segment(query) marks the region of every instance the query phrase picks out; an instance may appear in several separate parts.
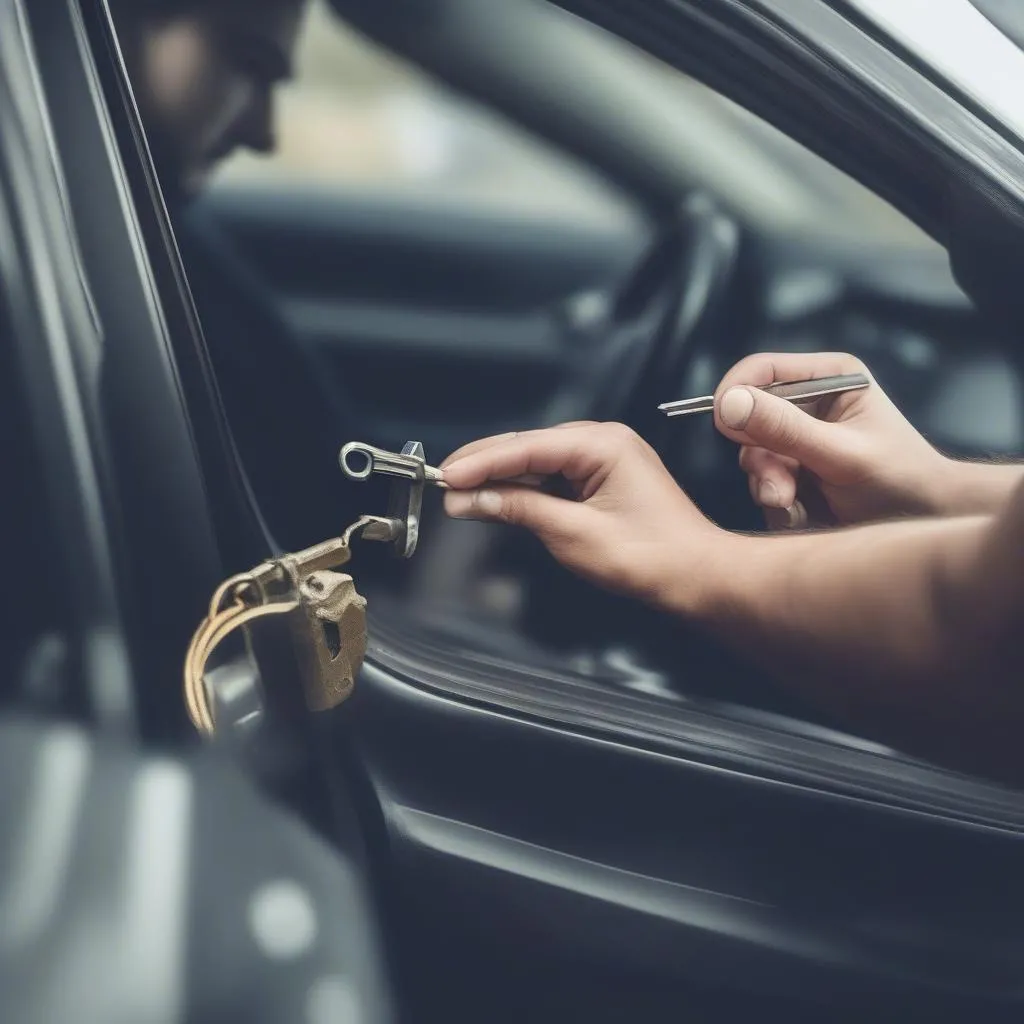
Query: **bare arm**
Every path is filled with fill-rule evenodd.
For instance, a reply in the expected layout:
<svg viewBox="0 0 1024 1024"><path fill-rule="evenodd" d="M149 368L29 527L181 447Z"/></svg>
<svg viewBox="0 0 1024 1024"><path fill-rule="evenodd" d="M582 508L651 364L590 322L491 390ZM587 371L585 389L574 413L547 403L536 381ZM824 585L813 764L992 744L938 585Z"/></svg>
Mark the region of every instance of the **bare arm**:
<svg viewBox="0 0 1024 1024"><path fill-rule="evenodd" d="M649 446L620 425L581 425L477 442L445 464L450 515L498 520L531 528L563 564L599 584L693 618L747 652L752 661L790 687L883 740L934 759L1024 782L1024 488L1017 491L998 516L882 523L836 531L771 537L731 535L708 522L675 484ZM525 473L562 473L576 489L576 502L500 482Z"/></svg>
<svg viewBox="0 0 1024 1024"><path fill-rule="evenodd" d="M1024 465L1012 463L964 462L947 458L940 474L941 481L938 514L957 516L963 515L992 514L1003 508L1024 481Z"/></svg>
<svg viewBox="0 0 1024 1024"><path fill-rule="evenodd" d="M1024 489L1020 489L998 517L903 522L775 538L730 537L715 549L715 564L700 588L681 588L667 600L671 607L700 621L738 645L783 682L816 703L906 749L962 766L1024 781L1024 642Z"/></svg>

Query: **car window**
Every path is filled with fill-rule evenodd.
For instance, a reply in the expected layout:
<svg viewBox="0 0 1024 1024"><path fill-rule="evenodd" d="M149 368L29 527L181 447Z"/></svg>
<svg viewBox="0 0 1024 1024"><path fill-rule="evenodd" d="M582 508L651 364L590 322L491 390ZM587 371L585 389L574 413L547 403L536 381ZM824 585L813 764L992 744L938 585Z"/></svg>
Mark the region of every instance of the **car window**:
<svg viewBox="0 0 1024 1024"><path fill-rule="evenodd" d="M481 209L499 208L506 213L599 220L621 201L581 167L480 106L460 98L413 67L393 57L347 26L320 0L309 7L297 52L295 78L278 92L276 152L268 157L243 152L226 162L214 182L221 190L233 186L314 189L324 192L443 200Z"/></svg>
<svg viewBox="0 0 1024 1024"><path fill-rule="evenodd" d="M301 17L291 80L276 88L264 65L247 58L254 31L287 61L289 32L259 14L290 5L257 5L250 15L236 4L182 5L156 20L148 7L115 0L113 7L124 54L227 413L262 510L284 544L311 543L336 528L334 508L366 512L338 495L337 445L358 438L387 447L418 439L436 459L476 436L535 425L567 405L565 391L584 379L602 338L590 329L639 260L650 229L629 199L576 161L481 105L468 101L346 26L321 0L292 0ZM775 237L921 247L946 258L936 244L868 190L713 91L615 39L607 60L620 59L638 84L635 120L679 155L679 200L693 188L706 190L745 225ZM596 27L551 8L552 16L570 19L583 44Z"/></svg>
<svg viewBox="0 0 1024 1024"><path fill-rule="evenodd" d="M215 191L224 194L237 189L310 190L321 196L438 200L502 214L603 222L622 218L623 199L580 165L485 108L459 96L346 26L322 0L313 0L306 17L295 60L296 78L278 91L276 149L269 157L242 150L222 165L213 181ZM935 248L915 226L876 195L760 119L700 83L616 39L613 43L649 78L650 94L663 93L677 108L675 130L694 185L708 188L745 216L765 226L865 237L866 232L893 243ZM574 19L580 33L605 33L588 23Z"/></svg>

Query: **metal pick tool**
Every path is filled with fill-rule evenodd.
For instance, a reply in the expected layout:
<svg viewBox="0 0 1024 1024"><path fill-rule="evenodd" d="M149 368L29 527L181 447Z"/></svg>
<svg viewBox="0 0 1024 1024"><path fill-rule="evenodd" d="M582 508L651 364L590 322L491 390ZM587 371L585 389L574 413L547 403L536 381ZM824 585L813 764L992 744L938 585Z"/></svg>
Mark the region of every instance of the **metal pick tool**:
<svg viewBox="0 0 1024 1024"><path fill-rule="evenodd" d="M802 381L776 383L759 389L796 404L809 403L823 397L870 387L870 378L863 374L857 373ZM714 411L715 396L711 395L665 403L657 408L671 418Z"/></svg>

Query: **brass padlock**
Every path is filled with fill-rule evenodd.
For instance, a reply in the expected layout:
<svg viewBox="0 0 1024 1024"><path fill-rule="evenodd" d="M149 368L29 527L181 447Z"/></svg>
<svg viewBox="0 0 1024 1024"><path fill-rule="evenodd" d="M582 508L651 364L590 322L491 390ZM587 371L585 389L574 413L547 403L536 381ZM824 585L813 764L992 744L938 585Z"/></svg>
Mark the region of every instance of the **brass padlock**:
<svg viewBox="0 0 1024 1024"><path fill-rule="evenodd" d="M248 630L257 620L272 616L286 616L301 677L304 698L308 708L317 713L337 706L350 695L365 655L367 641L366 600L358 594L352 577L333 570L349 562L351 538L360 533L374 540L392 541L399 525L388 519L366 516L354 523L343 536L263 564L222 584L213 596L207 616L194 634L186 659L184 677L185 700L190 719L198 731L210 737L217 732L213 705L206 683L207 662L218 645L238 629Z"/></svg>
<svg viewBox="0 0 1024 1024"><path fill-rule="evenodd" d="M366 600L357 593L352 577L336 571L351 559L350 543L357 535L366 540L393 544L398 553L408 559L416 550L424 484L445 487L441 470L426 465L422 445L410 441L399 454L357 443L346 445L340 456L342 469L353 479L365 479L375 472L396 477L389 517L363 515L340 536L294 554L283 555L223 583L214 594L208 613L192 638L184 668L184 697L189 717L198 731L210 737L217 731L213 703L207 688L207 662L218 645L238 629L248 630L258 620L273 616L287 616L307 707L315 713L336 707L350 695L364 659L367 645ZM365 464L355 468L349 461L352 456L361 456Z"/></svg>
<svg viewBox="0 0 1024 1024"><path fill-rule="evenodd" d="M352 577L334 571L317 571L306 576L299 584L297 606L288 619L300 668L306 705L313 712L326 711L339 705L350 695L364 659L367 642L366 600L357 592Z"/></svg>

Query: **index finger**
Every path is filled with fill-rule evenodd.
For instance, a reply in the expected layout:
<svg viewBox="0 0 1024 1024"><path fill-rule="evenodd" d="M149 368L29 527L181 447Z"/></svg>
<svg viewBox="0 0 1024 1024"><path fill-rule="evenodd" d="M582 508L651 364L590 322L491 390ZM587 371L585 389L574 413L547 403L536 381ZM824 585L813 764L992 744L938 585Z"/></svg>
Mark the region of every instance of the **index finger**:
<svg viewBox="0 0 1024 1024"><path fill-rule="evenodd" d="M846 353L825 352L821 353L761 353L749 356L737 363L723 378L715 392L716 399L735 386L765 387L774 383L808 380L867 371L862 362L854 356Z"/></svg>
<svg viewBox="0 0 1024 1024"><path fill-rule="evenodd" d="M439 468L444 469L451 464L477 452L517 437L540 432L537 430L519 432L508 432L476 440L461 447L451 454L440 464ZM596 421L582 420L560 424L556 427L540 428L540 430L563 429L575 427L596 425Z"/></svg>
<svg viewBox="0 0 1024 1024"><path fill-rule="evenodd" d="M454 489L476 488L489 481L509 480L528 475L550 476L560 474L570 481L580 482L588 479L609 460L612 454L606 436L598 425L556 427L519 434L480 448L447 464L445 468L445 481Z"/></svg>

